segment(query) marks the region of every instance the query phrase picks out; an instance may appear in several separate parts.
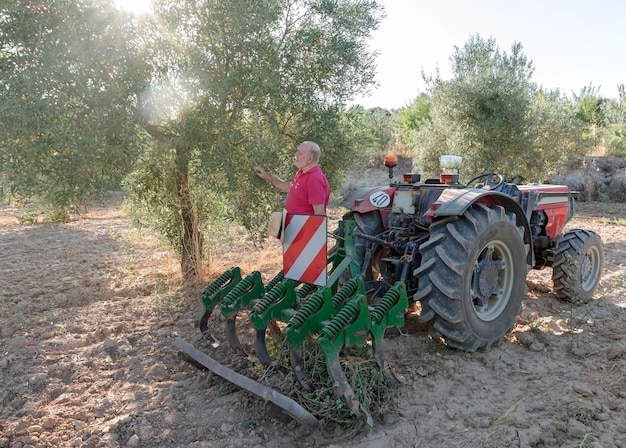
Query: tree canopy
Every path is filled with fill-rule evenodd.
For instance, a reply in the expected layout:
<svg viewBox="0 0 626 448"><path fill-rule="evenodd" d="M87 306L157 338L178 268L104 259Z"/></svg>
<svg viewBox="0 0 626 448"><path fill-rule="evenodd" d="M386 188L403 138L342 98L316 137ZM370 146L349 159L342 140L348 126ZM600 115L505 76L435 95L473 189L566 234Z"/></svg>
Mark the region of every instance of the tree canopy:
<svg viewBox="0 0 626 448"><path fill-rule="evenodd" d="M573 117L567 115L564 104L558 92L549 94L541 93L532 81L533 66L523 52L521 44L513 43L510 54L500 51L494 39L484 39L477 35L471 37L463 47L456 47L450 59L453 75L452 80L442 80L438 74L427 78L431 99L431 120L416 135L419 161L425 170L432 172L437 170L440 155L446 153L464 156L464 173L467 178L483 172L500 172L509 178L522 177L530 181L541 181L556 169L558 164L576 152L585 151L580 142L580 129Z"/></svg>
<svg viewBox="0 0 626 448"><path fill-rule="evenodd" d="M276 192L255 176L252 167L257 164L265 165L286 179L293 176L293 153L301 140L315 140L323 148L322 161L330 181L334 182L342 165L354 150L343 132L342 104L373 81L375 60L365 45L370 33L378 24L381 12L375 1L325 0L262 1L258 2L205 0L199 1L158 3L158 18L152 23L159 38L155 46L158 61L164 61L161 82L176 92L176 115L156 117L147 107L139 111L144 120L143 127L158 143L141 159L137 170L126 183L135 207L143 207L152 213L163 212L174 220L160 219L162 229L182 252L183 271L188 272L199 257L202 235L211 230L205 226L216 214L215 204L229 204L220 209L228 216L241 222L252 231L261 229L271 211L279 208ZM145 105L162 103L158 96L166 91L158 88L151 91Z"/></svg>
<svg viewBox="0 0 626 448"><path fill-rule="evenodd" d="M429 96L425 93L421 93L412 103L398 112L398 118L401 128L400 134L403 140L408 143L414 145L415 143L415 133L421 129L427 122L431 121L431 104Z"/></svg>
<svg viewBox="0 0 626 448"><path fill-rule="evenodd" d="M63 207L122 180L128 193L128 209L136 220L160 230L181 254L181 266L186 277L196 274L203 254L202 243L217 216L238 220L257 232L271 211L279 207L280 196L254 175L253 166L261 163L285 178L293 176L293 152L301 140L316 140L323 149L322 162L331 183L335 182L342 166L355 149L346 131L345 103L374 82L374 53L367 48L367 41L383 16L382 8L373 0L231 0L155 0L155 14L137 17L118 11L110 0L52 0L45 2L15 0L0 8L0 59L3 120L0 182L13 197L39 197Z"/></svg>
<svg viewBox="0 0 626 448"><path fill-rule="evenodd" d="M149 61L139 58L138 49L132 46L131 23L116 19L117 11L105 3L56 0L48 2L10 1L0 8L0 105L3 125L0 129L0 180L5 192L20 200L37 196L60 209L101 189L118 185L130 166L123 161L135 159L139 145L132 115L132 95L139 90L150 69Z"/></svg>

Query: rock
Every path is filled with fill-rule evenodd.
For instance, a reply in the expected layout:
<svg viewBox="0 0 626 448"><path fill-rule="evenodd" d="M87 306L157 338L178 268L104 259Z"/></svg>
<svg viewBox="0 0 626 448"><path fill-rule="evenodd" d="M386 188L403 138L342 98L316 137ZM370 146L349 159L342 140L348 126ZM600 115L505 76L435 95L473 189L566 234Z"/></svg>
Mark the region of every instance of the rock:
<svg viewBox="0 0 626 448"><path fill-rule="evenodd" d="M7 368L10 365L15 362L16 358L15 354L11 354L9 355L3 356L0 360L0 370Z"/></svg>
<svg viewBox="0 0 626 448"><path fill-rule="evenodd" d="M166 366L162 363L155 363L147 369L145 372L148 378L152 379L154 381L162 381L168 378L169 374Z"/></svg>
<svg viewBox="0 0 626 448"><path fill-rule="evenodd" d="M529 408L536 412L538 411L542 411L546 409L546 403L542 400L535 400L537 401L533 401L527 405Z"/></svg>
<svg viewBox="0 0 626 448"><path fill-rule="evenodd" d="M55 418L51 417L46 417L41 420L41 424L44 429L50 430L57 426L57 422Z"/></svg>
<svg viewBox="0 0 626 448"><path fill-rule="evenodd" d="M535 339L534 335L530 332L529 331L525 332L519 332L515 333L516 340L522 345L526 346L530 346L534 341L535 343Z"/></svg>
<svg viewBox="0 0 626 448"><path fill-rule="evenodd" d="M28 427L27 431L29 434L36 433L38 434L43 432L43 427L39 425L32 425Z"/></svg>
<svg viewBox="0 0 626 448"><path fill-rule="evenodd" d="M548 330L549 330L555 335L562 335L563 333L563 329L558 323L553 321L554 322L550 322L547 326Z"/></svg>
<svg viewBox="0 0 626 448"><path fill-rule="evenodd" d="M575 383L572 385L572 389L577 393L583 396L584 397L588 397L593 396L593 392L591 388L586 384L582 383Z"/></svg>
<svg viewBox="0 0 626 448"><path fill-rule="evenodd" d="M444 361L442 367L443 365L444 370L449 371L454 371L455 369L455 364L453 360L447 359L449 360Z"/></svg>
<svg viewBox="0 0 626 448"><path fill-rule="evenodd" d="M530 351L537 352L541 352L545 349L545 345L541 343L537 342L534 342L530 344L529 349Z"/></svg>
<svg viewBox="0 0 626 448"><path fill-rule="evenodd" d="M29 295L31 299L34 299L44 294L45 292L44 290L37 288L33 288L35 289L30 290L28 295Z"/></svg>
<svg viewBox="0 0 626 448"><path fill-rule="evenodd" d="M140 440L138 435L134 434L128 440L126 446L130 448L139 447L139 444Z"/></svg>
<svg viewBox="0 0 626 448"><path fill-rule="evenodd" d="M615 423L615 425L617 432L624 434L626 434L626 419L620 418L622 419L618 419Z"/></svg>
<svg viewBox="0 0 626 448"><path fill-rule="evenodd" d="M9 338L9 337L13 336L16 330L11 326L5 324L0 330L0 338L5 339Z"/></svg>
<svg viewBox="0 0 626 448"><path fill-rule="evenodd" d="M584 424L576 420L568 420L567 428L567 432L571 437L576 438L580 438L589 432Z"/></svg>
<svg viewBox="0 0 626 448"><path fill-rule="evenodd" d="M44 386L50 381L45 373L36 373L38 374L31 375L28 379L28 383L30 387L38 388L39 387Z"/></svg>
<svg viewBox="0 0 626 448"><path fill-rule="evenodd" d="M530 291L536 291L540 293L548 293L552 291L551 287L541 283L538 283L527 280L526 282L528 287Z"/></svg>
<svg viewBox="0 0 626 448"><path fill-rule="evenodd" d="M14 428L16 432L17 433L21 433L27 430L27 428L33 424L31 419L29 418L27 419L22 419L18 421Z"/></svg>

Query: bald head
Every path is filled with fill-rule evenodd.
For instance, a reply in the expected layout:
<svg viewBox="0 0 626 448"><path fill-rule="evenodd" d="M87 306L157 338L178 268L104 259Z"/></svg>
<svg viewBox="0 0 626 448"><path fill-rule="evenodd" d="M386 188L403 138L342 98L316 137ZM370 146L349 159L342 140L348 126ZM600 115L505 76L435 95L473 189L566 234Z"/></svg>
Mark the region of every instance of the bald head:
<svg viewBox="0 0 626 448"><path fill-rule="evenodd" d="M321 152L321 150L319 146L314 142L309 141L305 141L300 145L312 159L315 164L318 164Z"/></svg>

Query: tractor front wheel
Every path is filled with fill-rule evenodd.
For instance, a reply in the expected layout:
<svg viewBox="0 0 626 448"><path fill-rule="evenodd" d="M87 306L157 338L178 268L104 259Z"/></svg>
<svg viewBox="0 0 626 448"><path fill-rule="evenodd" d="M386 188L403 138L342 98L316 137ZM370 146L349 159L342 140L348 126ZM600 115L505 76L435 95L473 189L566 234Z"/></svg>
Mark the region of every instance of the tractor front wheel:
<svg viewBox="0 0 626 448"><path fill-rule="evenodd" d="M560 298L572 302L586 303L590 301L599 282L603 264L603 252L601 238L595 233L589 230L575 229L566 233L558 244L555 252L553 266L553 285L554 293Z"/></svg>
<svg viewBox="0 0 626 448"><path fill-rule="evenodd" d="M425 304L431 315L431 329L443 338L446 345L468 351L484 351L502 340L503 336L513 328L515 318L521 309L521 301L526 289L526 276L529 269L528 258L529 245L524 243L524 228L516 226L516 217L499 206L487 206L483 204L473 204L463 216L446 218L431 225L429 239L419 247L422 257L421 266L414 271L418 281L418 291L415 298Z"/></svg>

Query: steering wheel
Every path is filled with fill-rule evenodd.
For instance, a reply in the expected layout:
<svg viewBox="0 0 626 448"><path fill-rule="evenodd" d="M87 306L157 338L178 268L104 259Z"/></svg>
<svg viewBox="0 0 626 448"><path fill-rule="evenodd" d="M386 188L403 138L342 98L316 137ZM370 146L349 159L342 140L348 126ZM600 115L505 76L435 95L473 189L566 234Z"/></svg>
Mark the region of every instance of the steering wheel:
<svg viewBox="0 0 626 448"><path fill-rule="evenodd" d="M494 190L501 186L504 182L504 178L501 174L495 173L484 173L473 178L467 182L466 187L471 187L472 184L477 183L476 188L483 188L487 189ZM478 181L485 179L482 185L478 185Z"/></svg>

